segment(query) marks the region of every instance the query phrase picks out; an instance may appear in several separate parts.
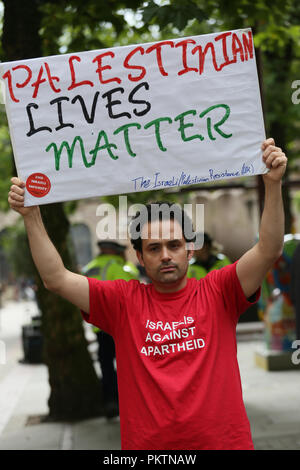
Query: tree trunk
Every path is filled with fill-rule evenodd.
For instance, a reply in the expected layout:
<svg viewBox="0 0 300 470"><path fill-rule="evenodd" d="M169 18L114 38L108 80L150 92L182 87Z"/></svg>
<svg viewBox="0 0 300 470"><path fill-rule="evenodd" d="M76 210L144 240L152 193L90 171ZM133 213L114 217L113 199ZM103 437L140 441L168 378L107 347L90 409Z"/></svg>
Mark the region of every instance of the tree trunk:
<svg viewBox="0 0 300 470"><path fill-rule="evenodd" d="M44 341L44 357L48 368L51 391L49 401L49 418L59 420L81 419L101 414L103 413L102 394L100 383L94 368L85 337L80 313L76 307L45 289L38 275L37 278L38 289L37 298L42 314L42 325ZM2 42L5 61L17 60L42 56L41 40L39 34L41 15L38 8L39 0L4 0L4 18ZM41 210L47 231L67 267L72 269L72 264L69 253L68 242L69 223L64 212L63 205L59 203L42 206Z"/></svg>
<svg viewBox="0 0 300 470"><path fill-rule="evenodd" d="M56 419L79 419L103 413L102 406L102 393L99 380L95 372L88 349L82 326L82 321L80 313L72 304L49 292L41 285L39 291L39 302L43 313L43 335L45 339L45 358L49 371L49 380L51 388L51 394L49 400L50 417ZM59 252L66 267L74 272L75 269L70 258L68 243L69 224L61 203L41 207L42 216L49 235L55 246L59 248Z"/></svg>

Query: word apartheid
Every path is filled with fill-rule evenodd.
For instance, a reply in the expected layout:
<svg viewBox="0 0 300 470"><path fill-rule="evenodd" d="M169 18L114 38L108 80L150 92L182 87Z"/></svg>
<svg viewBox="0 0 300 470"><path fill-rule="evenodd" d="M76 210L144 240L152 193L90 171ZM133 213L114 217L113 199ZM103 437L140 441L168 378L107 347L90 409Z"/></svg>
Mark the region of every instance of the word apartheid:
<svg viewBox="0 0 300 470"><path fill-rule="evenodd" d="M165 127L177 123L177 128L179 135L179 141L187 142L196 139L201 142L208 139L212 141L216 140L217 136L227 139L232 137L232 133L228 133L220 128L228 119L230 115L230 107L226 104L216 104L206 109L199 114L196 110L188 110L179 114L175 118L167 117L160 117L150 121L143 126L136 122L123 125L117 128L113 133L114 137L120 134L123 138L124 147L127 153L131 157L137 157L132 140L134 140L134 133L153 128L153 133L158 149L163 152L167 152L167 148L163 140L162 134L166 133ZM46 152L53 151L55 165L55 169L59 172L62 153L65 150L67 154L69 168L73 168L73 159L76 149L79 148L79 153L86 168L92 167L95 163L99 152L105 152L112 160L116 160L120 157L115 153L118 149L117 145L109 139L108 134L102 129L98 134L94 148L88 151L81 136L76 136L71 143L64 141L59 145L53 141L45 148ZM196 125L198 131L193 133L191 129ZM87 151L90 156L90 160L88 160ZM198 128L201 127L201 134ZM220 117L220 112L215 112L222 110Z"/></svg>
<svg viewBox="0 0 300 470"><path fill-rule="evenodd" d="M142 64L142 56L152 55L158 71L161 77L165 77L169 75L184 76L191 73L205 74L206 56L208 63L212 63L214 69L217 73L229 65L253 59L253 43L251 31L243 32L240 36L234 32L229 31L214 36L214 39L200 45L194 38L187 38L180 41L170 40L162 41L148 45L140 45L131 49L124 57L119 57L119 53L124 48L114 48L91 56L89 65L93 66L94 76L88 75L82 79L77 78L77 73L82 77L88 65L83 62L81 56L76 54L66 57L66 66L61 76L51 71L51 64L46 59L40 66L38 71L34 71L27 63L21 63L10 68L1 77L6 81L10 99L17 104L22 98L21 89L28 87L32 90L32 99L38 99L41 88L48 87L52 93L57 94L61 92L65 93L82 87L91 89L96 86L112 83L122 84L124 77L130 82L137 82L151 75L152 71ZM170 70L162 57L166 54L177 55L172 62L177 61L179 68ZM66 81L66 68L69 76ZM193 66L188 64L193 59Z"/></svg>

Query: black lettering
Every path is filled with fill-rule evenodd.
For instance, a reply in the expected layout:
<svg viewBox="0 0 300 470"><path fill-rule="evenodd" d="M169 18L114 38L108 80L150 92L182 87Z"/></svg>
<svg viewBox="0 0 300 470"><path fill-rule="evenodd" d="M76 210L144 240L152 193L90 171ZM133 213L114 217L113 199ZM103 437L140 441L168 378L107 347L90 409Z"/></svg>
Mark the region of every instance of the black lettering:
<svg viewBox="0 0 300 470"><path fill-rule="evenodd" d="M50 101L50 105L56 104L57 102L57 109L58 117L60 125L54 129L57 131L63 128L68 127L74 128L74 125L70 123L65 123L63 122L62 111L62 106L61 102L64 101L69 101L69 98L67 97L60 97Z"/></svg>
<svg viewBox="0 0 300 470"><path fill-rule="evenodd" d="M133 113L137 116L142 116L149 112L151 108L151 104L147 101L143 100L139 100L133 99L134 96L137 91L142 87L143 87L147 90L149 90L149 85L147 82L143 82L139 84L130 92L128 99L129 103L136 104L145 104L146 106L146 108L141 111L138 112L135 108L133 111Z"/></svg>
<svg viewBox="0 0 300 470"><path fill-rule="evenodd" d="M86 121L90 124L92 124L94 122L96 106L97 105L98 97L100 93L98 92L96 92L94 96L90 114L88 113L87 108L85 104L85 102L82 96L78 95L73 98L71 102L73 104L77 101L79 101L81 105L82 110Z"/></svg>
<svg viewBox="0 0 300 470"><path fill-rule="evenodd" d="M108 110L109 117L113 119L119 118L120 117L125 116L131 119L131 115L129 113L125 112L117 114L113 114L112 106L121 104L121 101L117 100L112 101L112 94L118 92L124 93L124 88L120 87L117 87L107 92L102 95L102 98L107 98L107 104L105 105Z"/></svg>
<svg viewBox="0 0 300 470"><path fill-rule="evenodd" d="M26 135L29 137L33 135L38 132L43 131L47 131L52 132L52 129L46 126L43 126L36 129L34 126L33 118L32 115L31 108L38 109L39 107L37 104L33 103L29 103L26 107L26 109L29 121L30 126L30 130L29 131Z"/></svg>

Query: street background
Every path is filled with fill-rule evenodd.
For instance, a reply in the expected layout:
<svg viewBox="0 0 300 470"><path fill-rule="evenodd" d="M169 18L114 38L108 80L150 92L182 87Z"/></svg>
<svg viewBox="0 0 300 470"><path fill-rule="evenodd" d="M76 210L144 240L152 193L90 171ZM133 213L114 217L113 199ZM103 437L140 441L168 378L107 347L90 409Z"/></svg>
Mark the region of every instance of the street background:
<svg viewBox="0 0 300 470"><path fill-rule="evenodd" d="M25 300L17 301L9 300L4 302L0 312L0 339L4 342L6 349L6 363L0 365L0 450L120 450L119 417L108 420L104 417L74 422L41 422L48 412L47 402L50 390L46 365L40 364L24 364L20 361L23 357L21 337L21 329L38 311L34 300ZM256 450L300 450L300 370L267 371L255 365L254 355L263 345L261 324L253 323L238 324L237 337L237 349L245 404L251 427ZM93 356L95 346L91 343L90 351ZM95 361L95 367L99 375L99 366ZM90 329L85 329L89 340Z"/></svg>

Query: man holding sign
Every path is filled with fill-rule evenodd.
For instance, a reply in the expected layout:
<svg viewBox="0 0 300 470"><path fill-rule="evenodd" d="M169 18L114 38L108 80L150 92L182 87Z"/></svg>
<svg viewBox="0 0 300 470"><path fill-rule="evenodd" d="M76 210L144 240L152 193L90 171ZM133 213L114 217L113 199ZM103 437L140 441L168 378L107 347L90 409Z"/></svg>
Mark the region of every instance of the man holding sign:
<svg viewBox="0 0 300 470"><path fill-rule="evenodd" d="M65 268L58 253L47 235L37 206L24 207L24 182L14 177L8 199L12 208L23 216L33 258L46 288L65 298L80 308L85 319L113 336L116 345L122 449L165 449L253 449L250 428L243 401L236 351L235 330L239 315L258 299L260 286L267 272L282 252L284 228L281 184L288 159L280 148L276 147L273 139L267 139L262 145L264 163L269 171L263 176L265 185L265 203L261 223L259 241L235 263L210 273L203 280L187 279L188 263L193 254L192 246L187 247L182 217L151 218L151 213L144 224L140 223L140 236L133 241L140 264L144 266L152 284L146 285L134 280L98 281L71 272ZM168 239L161 236L167 224L170 229Z"/></svg>

